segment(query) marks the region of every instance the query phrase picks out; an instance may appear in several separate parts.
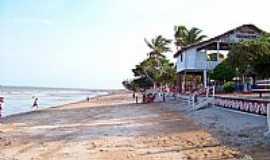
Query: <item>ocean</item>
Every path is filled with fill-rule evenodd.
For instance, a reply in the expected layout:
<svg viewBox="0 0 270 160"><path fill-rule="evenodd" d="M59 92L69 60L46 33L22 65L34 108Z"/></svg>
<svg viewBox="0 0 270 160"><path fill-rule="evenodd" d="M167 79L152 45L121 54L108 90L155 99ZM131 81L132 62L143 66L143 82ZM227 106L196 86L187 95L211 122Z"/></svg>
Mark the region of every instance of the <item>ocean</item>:
<svg viewBox="0 0 270 160"><path fill-rule="evenodd" d="M108 94L108 92L99 90L77 89L50 88L32 87L11 87L1 86L0 89L0 97L4 97L4 103L2 109L2 117L31 111L33 110L32 105L35 97L37 97L39 106L39 109L52 107L69 103L84 100L88 97L92 98L97 96L104 95Z"/></svg>

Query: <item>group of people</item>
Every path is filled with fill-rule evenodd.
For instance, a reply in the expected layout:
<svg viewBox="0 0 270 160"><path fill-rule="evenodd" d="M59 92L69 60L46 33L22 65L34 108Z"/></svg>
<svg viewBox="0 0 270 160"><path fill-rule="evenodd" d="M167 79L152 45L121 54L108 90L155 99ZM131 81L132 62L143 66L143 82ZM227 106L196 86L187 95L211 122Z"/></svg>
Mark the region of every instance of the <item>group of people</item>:
<svg viewBox="0 0 270 160"><path fill-rule="evenodd" d="M161 99L157 101L160 101L165 102L166 100L166 92L151 92L147 93L146 92L142 93L142 103L150 103L154 102L157 98ZM133 92L133 100L134 98L137 105L139 102L139 93L137 92Z"/></svg>

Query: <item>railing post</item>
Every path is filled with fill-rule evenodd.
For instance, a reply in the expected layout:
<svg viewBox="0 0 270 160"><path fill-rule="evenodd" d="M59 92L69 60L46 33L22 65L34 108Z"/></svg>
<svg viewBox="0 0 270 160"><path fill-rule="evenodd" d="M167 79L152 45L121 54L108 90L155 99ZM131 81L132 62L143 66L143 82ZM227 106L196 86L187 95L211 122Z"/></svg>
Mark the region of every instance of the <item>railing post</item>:
<svg viewBox="0 0 270 160"><path fill-rule="evenodd" d="M213 97L215 97L215 84L213 87Z"/></svg>
<svg viewBox="0 0 270 160"><path fill-rule="evenodd" d="M190 106L191 105L191 101L192 97L193 96L189 95L188 100L188 105Z"/></svg>
<svg viewBox="0 0 270 160"><path fill-rule="evenodd" d="M270 103L268 104L267 105L267 120L268 130L265 134L265 136L270 136Z"/></svg>
<svg viewBox="0 0 270 160"><path fill-rule="evenodd" d="M210 89L208 86L206 89L206 97L208 98L209 97Z"/></svg>
<svg viewBox="0 0 270 160"><path fill-rule="evenodd" d="M192 95L192 106L194 112L195 110L195 95Z"/></svg>
<svg viewBox="0 0 270 160"><path fill-rule="evenodd" d="M207 69L203 70L203 74L204 84L204 88L206 88L208 84L207 83L207 70L205 70Z"/></svg>

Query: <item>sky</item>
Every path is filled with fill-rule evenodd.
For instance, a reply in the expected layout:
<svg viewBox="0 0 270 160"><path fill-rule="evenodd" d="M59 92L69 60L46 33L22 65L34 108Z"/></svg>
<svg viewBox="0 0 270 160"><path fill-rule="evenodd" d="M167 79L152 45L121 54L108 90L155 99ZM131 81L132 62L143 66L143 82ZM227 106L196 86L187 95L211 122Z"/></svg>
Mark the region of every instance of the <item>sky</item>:
<svg viewBox="0 0 270 160"><path fill-rule="evenodd" d="M270 31L269 10L270 0L166 0L47 0L0 0L0 85L31 86L57 87L78 88L103 89L116 89L123 88L121 82L126 79L129 79L133 77L131 70L134 66L144 59L149 51L144 42L144 38L150 39L160 34L168 38L173 39L173 29L175 25L184 25L188 27L197 27L203 30L203 33L210 37L217 35L243 24L253 23L265 31ZM173 60L173 53L167 53L167 56Z"/></svg>

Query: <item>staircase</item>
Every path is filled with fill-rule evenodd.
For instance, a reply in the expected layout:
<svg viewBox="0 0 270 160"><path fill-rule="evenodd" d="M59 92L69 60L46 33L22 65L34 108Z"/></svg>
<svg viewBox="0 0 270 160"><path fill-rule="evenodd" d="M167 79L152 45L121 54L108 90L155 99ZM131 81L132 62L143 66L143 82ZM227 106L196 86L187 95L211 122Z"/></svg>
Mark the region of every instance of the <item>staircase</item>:
<svg viewBox="0 0 270 160"><path fill-rule="evenodd" d="M194 111L199 110L203 108L207 107L211 104L213 104L215 99L213 98L215 97L207 97L207 98L200 102L196 104L194 103L193 105L193 109Z"/></svg>
<svg viewBox="0 0 270 160"><path fill-rule="evenodd" d="M213 103L215 99L214 97L215 95L215 86L211 86L213 87L209 87L201 89L194 91L191 97L191 102L193 110L194 111L201 109L208 106L208 105ZM203 95L206 97L202 97L198 98L198 96L202 96ZM209 96L212 91L212 95L210 98Z"/></svg>

